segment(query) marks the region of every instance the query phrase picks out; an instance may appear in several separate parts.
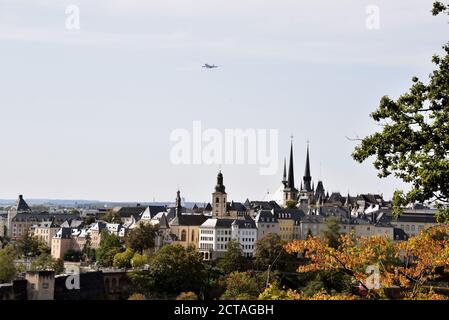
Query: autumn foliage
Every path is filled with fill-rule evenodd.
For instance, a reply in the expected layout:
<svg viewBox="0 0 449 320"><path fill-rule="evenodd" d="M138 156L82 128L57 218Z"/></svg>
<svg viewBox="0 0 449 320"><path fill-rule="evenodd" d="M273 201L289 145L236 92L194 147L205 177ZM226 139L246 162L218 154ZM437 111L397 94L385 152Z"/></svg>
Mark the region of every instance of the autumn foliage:
<svg viewBox="0 0 449 320"><path fill-rule="evenodd" d="M331 247L325 239L310 237L306 240L297 240L289 243L284 247L288 252L297 254L305 259L305 263L296 270L301 273L320 271L328 271L343 272L351 276L355 287L359 287L363 297L372 298L388 298L388 290L395 289L400 292L400 297L406 299L446 299L444 295L435 292L433 284L449 270L449 225L441 225L422 230L419 235L412 237L407 241L395 242L385 237L377 236L357 238L352 235L340 235L340 245L336 248Z"/></svg>

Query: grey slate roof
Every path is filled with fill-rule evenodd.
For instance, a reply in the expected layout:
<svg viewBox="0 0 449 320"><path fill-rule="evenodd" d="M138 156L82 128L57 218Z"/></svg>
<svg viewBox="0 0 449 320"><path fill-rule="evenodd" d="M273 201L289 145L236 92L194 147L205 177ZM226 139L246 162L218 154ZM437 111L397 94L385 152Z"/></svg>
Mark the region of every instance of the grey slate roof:
<svg viewBox="0 0 449 320"><path fill-rule="evenodd" d="M304 223L323 223L325 219L324 218L323 216L313 215L307 215L303 217L301 221Z"/></svg>
<svg viewBox="0 0 449 320"><path fill-rule="evenodd" d="M235 221L231 219L222 219L218 218L215 225L216 228L231 228L232 224Z"/></svg>
<svg viewBox="0 0 449 320"><path fill-rule="evenodd" d="M31 212L31 210L30 208L23 198L22 194L21 196L20 194L19 197L14 207L18 212Z"/></svg>
<svg viewBox="0 0 449 320"><path fill-rule="evenodd" d="M278 222L277 215L275 214L270 210L260 210L257 214L255 218L255 220L257 223L262 222L271 222L276 223Z"/></svg>
<svg viewBox="0 0 449 320"><path fill-rule="evenodd" d="M117 212L121 218L129 218L132 216L134 216L134 218L138 218L146 209L148 207L144 206L137 206L133 207L121 207Z"/></svg>
<svg viewBox="0 0 449 320"><path fill-rule="evenodd" d="M243 203L237 202L232 201L227 203L227 210L229 210L241 212L246 212L247 210Z"/></svg>
<svg viewBox="0 0 449 320"><path fill-rule="evenodd" d="M62 227L56 234L56 237L64 239L69 239L71 237L72 233L72 229L70 228L66 228Z"/></svg>
<svg viewBox="0 0 449 320"><path fill-rule="evenodd" d="M232 225L238 225L239 229L255 229L257 228L254 220L253 219L248 217L249 218L241 219L237 219L232 222Z"/></svg>
<svg viewBox="0 0 449 320"><path fill-rule="evenodd" d="M165 213L162 213L162 215L160 219L158 224L159 226L159 228L164 229L168 229L170 228L169 221Z"/></svg>
<svg viewBox="0 0 449 320"><path fill-rule="evenodd" d="M299 222L305 215L306 217L306 215L303 210L299 209L290 209L283 208L279 209L275 209L274 211L276 216L278 220L281 219L292 219Z"/></svg>
<svg viewBox="0 0 449 320"><path fill-rule="evenodd" d="M191 214L193 215L181 215L174 218L170 221L170 225L173 226L199 226L203 223L208 219L206 216L202 215L195 215Z"/></svg>
<svg viewBox="0 0 449 320"><path fill-rule="evenodd" d="M31 213L19 213L11 220L19 222L24 221L36 221L34 222L49 221L53 220L56 222L61 222L61 223L66 220L74 218L78 216L71 214L50 214L46 212L42 213L33 212Z"/></svg>
<svg viewBox="0 0 449 320"><path fill-rule="evenodd" d="M259 209L266 210L277 209L281 209L281 207L274 201L251 201L251 208L254 209L258 210Z"/></svg>
<svg viewBox="0 0 449 320"><path fill-rule="evenodd" d="M146 208L149 208L150 213L151 217L153 217L157 214L161 212L166 212L167 208L168 207L164 206L151 205Z"/></svg>
<svg viewBox="0 0 449 320"><path fill-rule="evenodd" d="M377 212L375 216L380 217L379 222L400 223L400 222L409 223L437 223L436 219L434 214L421 214L407 213L403 212L399 217L395 218L392 213L392 209L384 209Z"/></svg>
<svg viewBox="0 0 449 320"><path fill-rule="evenodd" d="M83 220L77 219L69 219L65 221L61 224L61 227L70 228L78 228L84 226L84 224Z"/></svg>

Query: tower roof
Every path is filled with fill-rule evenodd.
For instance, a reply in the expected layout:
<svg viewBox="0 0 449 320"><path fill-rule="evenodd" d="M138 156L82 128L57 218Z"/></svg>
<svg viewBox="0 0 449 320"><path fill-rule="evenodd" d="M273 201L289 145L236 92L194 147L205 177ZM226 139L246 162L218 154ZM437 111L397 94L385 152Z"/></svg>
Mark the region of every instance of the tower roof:
<svg viewBox="0 0 449 320"><path fill-rule="evenodd" d="M284 156L284 163L283 174L283 178L282 182L284 185L285 187L287 182L286 166L286 159Z"/></svg>
<svg viewBox="0 0 449 320"><path fill-rule="evenodd" d="M181 215L182 211L182 203L180 194L180 190L178 190L177 193L176 202L175 204L176 216Z"/></svg>
<svg viewBox="0 0 449 320"><path fill-rule="evenodd" d="M222 170L220 170L217 176L217 183L215 187L215 192L218 192L225 193L225 187L223 183L223 175L221 171Z"/></svg>
<svg viewBox="0 0 449 320"><path fill-rule="evenodd" d="M291 141L290 159L288 173L287 187L294 189L294 176L293 157L293 144Z"/></svg>
<svg viewBox="0 0 449 320"><path fill-rule="evenodd" d="M309 151L309 145L307 145L306 163L305 168L304 177L309 177L311 178L310 172L310 168Z"/></svg>
<svg viewBox="0 0 449 320"><path fill-rule="evenodd" d="M307 144L306 162L303 180L303 190L308 191L306 192L311 192L313 189L311 185L311 180L310 169L309 150L309 144Z"/></svg>
<svg viewBox="0 0 449 320"><path fill-rule="evenodd" d="M19 197L14 207L18 212L31 212L31 210L30 208L23 198L23 195L19 195Z"/></svg>

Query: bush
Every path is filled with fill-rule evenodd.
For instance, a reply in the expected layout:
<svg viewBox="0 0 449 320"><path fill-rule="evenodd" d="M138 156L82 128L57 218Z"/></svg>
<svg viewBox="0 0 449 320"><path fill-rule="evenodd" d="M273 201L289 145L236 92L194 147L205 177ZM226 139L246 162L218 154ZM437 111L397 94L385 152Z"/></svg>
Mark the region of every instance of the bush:
<svg viewBox="0 0 449 320"><path fill-rule="evenodd" d="M80 262L82 259L82 253L79 251L71 250L69 250L65 253L63 261L76 262Z"/></svg>
<svg viewBox="0 0 449 320"><path fill-rule="evenodd" d="M114 256L113 262L113 266L117 268L127 268L131 267L131 259L133 258L134 254L134 250L130 249L132 248L127 248L124 252L118 253Z"/></svg>
<svg viewBox="0 0 449 320"><path fill-rule="evenodd" d="M257 299L259 295L259 290L257 280L253 277L247 272L233 272L226 277L226 290L221 298L225 300L246 300Z"/></svg>
<svg viewBox="0 0 449 320"><path fill-rule="evenodd" d="M146 299L145 295L139 293L135 293L133 294L130 296L129 296L128 300L146 300Z"/></svg>
<svg viewBox="0 0 449 320"><path fill-rule="evenodd" d="M149 258L147 255L143 254L143 255L136 252L132 258L131 261L131 265L133 268L137 268L142 267L147 264L149 263Z"/></svg>
<svg viewBox="0 0 449 320"><path fill-rule="evenodd" d="M177 296L176 300L198 300L198 296L193 292L183 292Z"/></svg>

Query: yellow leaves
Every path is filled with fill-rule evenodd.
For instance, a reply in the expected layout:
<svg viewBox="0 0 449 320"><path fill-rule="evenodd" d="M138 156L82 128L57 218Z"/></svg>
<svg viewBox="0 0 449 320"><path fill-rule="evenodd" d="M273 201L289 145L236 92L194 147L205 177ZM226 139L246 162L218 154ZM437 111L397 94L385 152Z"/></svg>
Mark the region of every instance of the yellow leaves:
<svg viewBox="0 0 449 320"><path fill-rule="evenodd" d="M311 237L306 240L299 240L289 243L285 247L289 253L300 253L308 260L307 264L299 267L298 272L307 272L325 270L344 271L353 276L355 280L364 283L369 275L365 273L366 267L370 265L379 266L381 287L387 287L396 285L407 291L420 292L420 288L428 281L435 277L435 269L440 268L449 271L449 225L441 225L423 230L418 235L400 243L393 243L386 237L375 236L358 238L348 235L342 235L340 239L340 246L336 249L329 247L325 240L315 237ZM443 296L429 293L426 297L430 299L437 299ZM315 298L319 298L323 295L319 295Z"/></svg>
<svg viewBox="0 0 449 320"><path fill-rule="evenodd" d="M435 293L431 291L432 292L426 293L422 293L418 294L415 298L412 299L416 300L449 300L449 298L446 296L439 294Z"/></svg>
<svg viewBox="0 0 449 320"><path fill-rule="evenodd" d="M351 294L339 293L331 295L324 291L320 291L312 296L308 296L294 290L289 289L287 290L279 288L279 285L276 283L271 283L259 296L258 300L355 300L358 298Z"/></svg>
<svg viewBox="0 0 449 320"><path fill-rule="evenodd" d="M340 293L331 295L325 292L326 291L322 291L317 293L310 297L305 297L301 300L356 300L359 298L355 296L350 294L346 294Z"/></svg>

